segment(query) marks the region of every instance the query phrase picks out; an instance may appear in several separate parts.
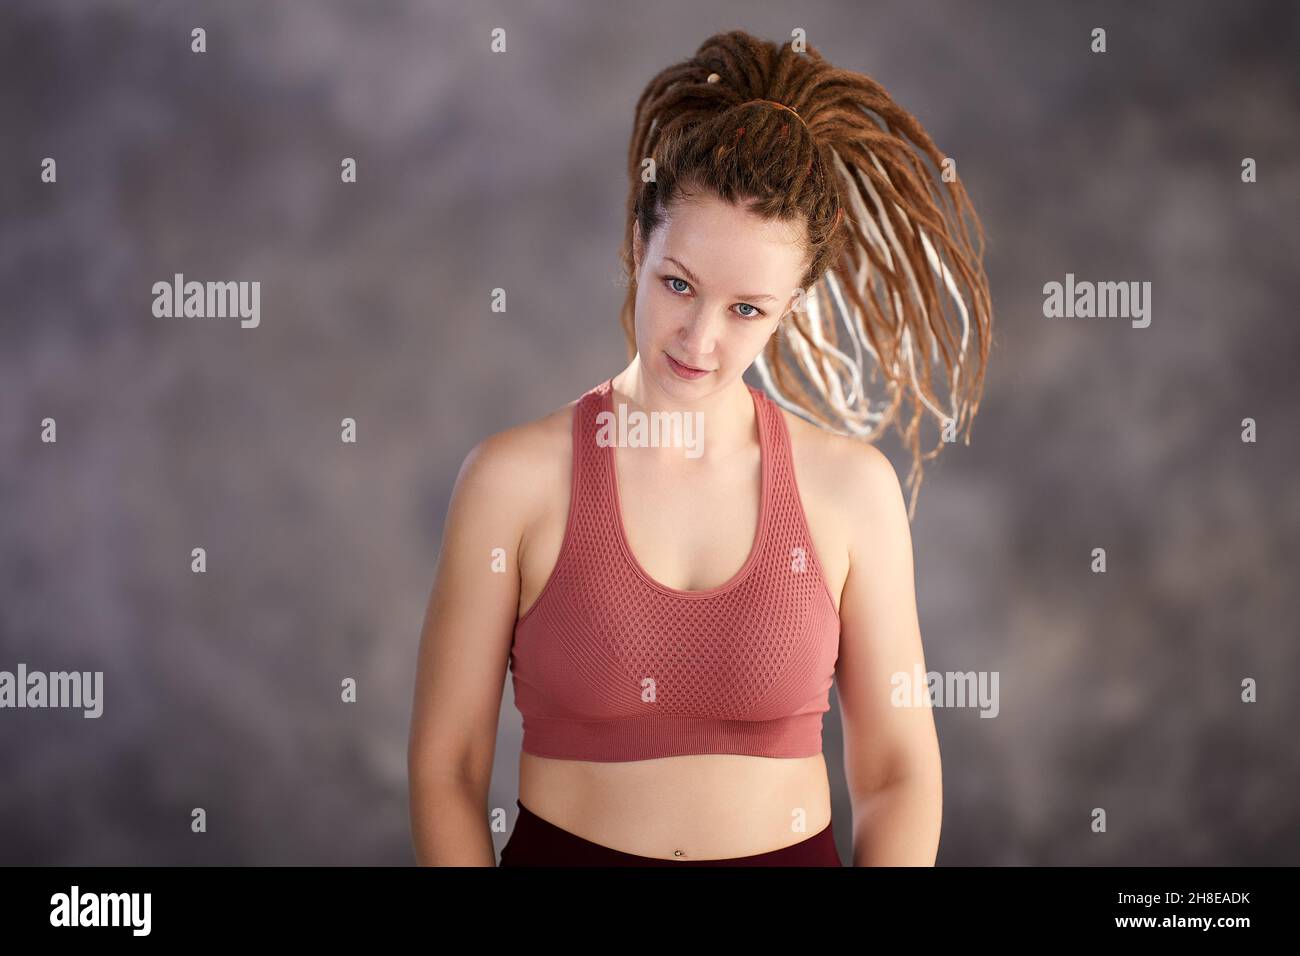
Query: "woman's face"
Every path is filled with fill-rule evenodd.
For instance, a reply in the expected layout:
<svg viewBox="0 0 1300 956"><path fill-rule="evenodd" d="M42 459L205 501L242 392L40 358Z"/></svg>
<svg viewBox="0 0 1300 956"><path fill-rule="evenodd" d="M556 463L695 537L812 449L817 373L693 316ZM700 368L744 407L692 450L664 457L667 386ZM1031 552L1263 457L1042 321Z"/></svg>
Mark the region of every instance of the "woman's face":
<svg viewBox="0 0 1300 956"><path fill-rule="evenodd" d="M712 194L673 203L664 221L644 247L637 232L634 243L638 287L635 302L635 335L642 373L651 376L667 394L695 397L715 392L740 377L753 362L792 305L807 262L799 243L801 224L767 221ZM681 366L703 370L703 375L689 372Z"/></svg>

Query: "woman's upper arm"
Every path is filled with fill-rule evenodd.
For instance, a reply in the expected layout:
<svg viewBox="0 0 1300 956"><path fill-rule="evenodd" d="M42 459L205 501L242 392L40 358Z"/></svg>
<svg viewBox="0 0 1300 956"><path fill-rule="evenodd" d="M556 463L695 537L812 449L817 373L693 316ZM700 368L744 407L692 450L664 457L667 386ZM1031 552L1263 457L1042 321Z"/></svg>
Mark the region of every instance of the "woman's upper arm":
<svg viewBox="0 0 1300 956"><path fill-rule="evenodd" d="M470 780L486 788L490 778L503 687L518 606L519 576L516 563L527 503L519 476L528 473L522 444L514 430L490 436L470 451L460 469L452 493L420 639L408 757L411 773Z"/></svg>
<svg viewBox="0 0 1300 956"><path fill-rule="evenodd" d="M910 526L900 484L891 461L874 446L864 445L856 458L850 518L850 565L841 600L840 654L836 675L843 727L847 783L853 795L867 795L906 775L940 772L937 737L924 678L926 671L916 603ZM922 700L900 707L894 695L899 675L911 685L915 674L921 674Z"/></svg>

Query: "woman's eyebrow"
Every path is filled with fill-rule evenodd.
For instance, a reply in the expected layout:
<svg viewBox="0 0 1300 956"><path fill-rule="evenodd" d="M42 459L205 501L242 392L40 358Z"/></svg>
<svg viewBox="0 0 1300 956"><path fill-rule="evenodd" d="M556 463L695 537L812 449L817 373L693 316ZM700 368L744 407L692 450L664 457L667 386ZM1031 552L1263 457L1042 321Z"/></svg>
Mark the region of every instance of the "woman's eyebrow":
<svg viewBox="0 0 1300 956"><path fill-rule="evenodd" d="M675 264L681 271L685 273L686 277L698 286L702 284L698 278L680 261L670 256L665 256L665 261ZM770 300L775 301L776 297L772 295L759 293L761 294L741 294L736 296L737 298L751 301L758 300Z"/></svg>

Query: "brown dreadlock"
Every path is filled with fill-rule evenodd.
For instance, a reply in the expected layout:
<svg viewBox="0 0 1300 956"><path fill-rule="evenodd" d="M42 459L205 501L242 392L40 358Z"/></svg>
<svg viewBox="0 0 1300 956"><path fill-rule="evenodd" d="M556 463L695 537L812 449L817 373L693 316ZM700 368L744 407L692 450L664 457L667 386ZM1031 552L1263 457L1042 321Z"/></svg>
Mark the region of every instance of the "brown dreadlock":
<svg viewBox="0 0 1300 956"><path fill-rule="evenodd" d="M924 462L937 456L945 441L922 454L919 423L925 408L954 436L965 425L967 446L980 397L991 338L991 302L982 264L983 229L958 178L930 175L924 159L943 169L944 159L920 124L870 76L832 67L810 43L804 53L734 30L708 38L691 58L666 69L653 78L639 98L628 157L631 186L621 262L631 281L620 316L632 358L636 349L633 323L636 286L633 246L634 222L647 243L673 201L686 193L711 192L769 219L802 220L809 265L800 285L806 292L755 362L769 394L785 408L834 431L874 441L891 421L912 455L910 518L914 516ZM873 407L866 393L864 350L870 354L872 382L881 371L890 400ZM947 374L951 410L945 413L933 389L930 366L941 361ZM907 398L914 412L905 428L895 416ZM971 355L972 325L979 362L962 376ZM958 314L952 320L943 306L950 297ZM969 214L978 246L973 248L965 214Z"/></svg>

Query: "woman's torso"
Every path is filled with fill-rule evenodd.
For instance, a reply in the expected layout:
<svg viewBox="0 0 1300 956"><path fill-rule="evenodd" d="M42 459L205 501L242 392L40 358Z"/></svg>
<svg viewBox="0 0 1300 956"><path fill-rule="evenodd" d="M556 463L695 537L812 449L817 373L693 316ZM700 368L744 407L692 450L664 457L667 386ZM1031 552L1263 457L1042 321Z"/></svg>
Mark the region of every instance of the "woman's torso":
<svg viewBox="0 0 1300 956"><path fill-rule="evenodd" d="M798 842L825 827L832 817L827 772L823 756L776 758L731 754L697 754L628 761L557 760L523 752L520 763L520 801L537 815L590 841L638 855L672 859L679 849L692 858L724 858L765 852ZM711 465L706 478L693 480L687 494L679 475L654 457L614 447L620 515L627 542L644 572L667 587L700 592L732 579L749 557L758 527L761 463L756 436L750 449ZM519 618L535 605L560 555L567 521L572 463L572 420L575 402L528 426L543 433L544 462L520 480L530 482L533 518L521 534ZM789 434L789 448L805 519L837 613L849 566L846 529L833 508L837 457L844 454L844 441L780 409ZM796 831L790 824L796 817L804 824Z"/></svg>

